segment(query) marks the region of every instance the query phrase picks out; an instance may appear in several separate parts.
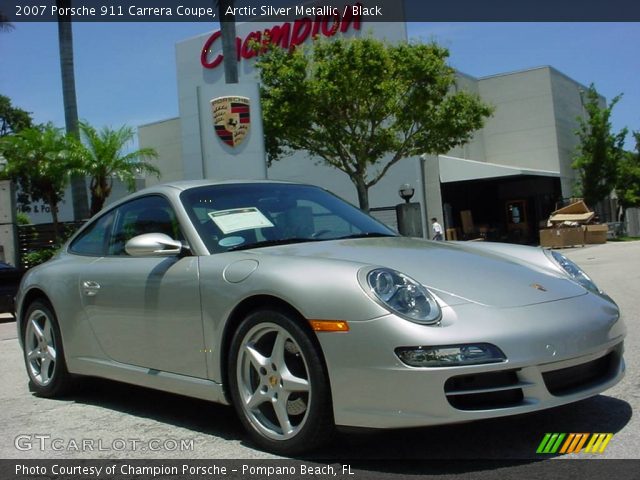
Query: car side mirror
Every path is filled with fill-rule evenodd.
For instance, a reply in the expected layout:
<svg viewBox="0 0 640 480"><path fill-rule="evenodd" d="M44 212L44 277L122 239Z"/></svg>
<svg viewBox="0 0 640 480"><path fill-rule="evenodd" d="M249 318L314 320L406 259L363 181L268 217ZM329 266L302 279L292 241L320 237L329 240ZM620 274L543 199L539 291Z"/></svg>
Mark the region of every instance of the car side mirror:
<svg viewBox="0 0 640 480"><path fill-rule="evenodd" d="M173 239L166 234L158 233L149 233L136 236L127 241L125 245L125 250L127 254L136 257L147 257L170 256L179 255L183 247L181 242Z"/></svg>

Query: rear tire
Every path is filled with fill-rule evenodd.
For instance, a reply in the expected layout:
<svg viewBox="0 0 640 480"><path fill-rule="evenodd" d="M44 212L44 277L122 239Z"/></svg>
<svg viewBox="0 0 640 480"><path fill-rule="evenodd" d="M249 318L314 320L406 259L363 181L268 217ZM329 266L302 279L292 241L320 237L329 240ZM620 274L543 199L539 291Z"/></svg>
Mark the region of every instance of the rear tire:
<svg viewBox="0 0 640 480"><path fill-rule="evenodd" d="M329 383L322 358L309 333L288 314L277 310L258 310L248 315L235 333L231 343L228 376L232 401L240 419L254 441L263 448L277 454L292 455L317 448L328 441L335 429Z"/></svg>
<svg viewBox="0 0 640 480"><path fill-rule="evenodd" d="M36 300L30 304L24 317L23 339L24 343L23 352L31 389L36 395L44 397L56 397L68 392L71 387L72 379L67 369L60 330L54 311L50 304L43 300Z"/></svg>

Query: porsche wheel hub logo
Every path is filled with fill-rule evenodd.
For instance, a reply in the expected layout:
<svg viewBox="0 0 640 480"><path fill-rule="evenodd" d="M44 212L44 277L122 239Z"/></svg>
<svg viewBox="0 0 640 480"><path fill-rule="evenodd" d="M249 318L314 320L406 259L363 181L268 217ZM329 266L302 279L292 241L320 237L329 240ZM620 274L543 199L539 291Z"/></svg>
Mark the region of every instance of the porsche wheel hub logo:
<svg viewBox="0 0 640 480"><path fill-rule="evenodd" d="M215 98L210 101L212 110L213 122L216 133L223 142L231 147L235 147L241 143L248 134L250 125L250 105L249 98L236 96L227 96Z"/></svg>

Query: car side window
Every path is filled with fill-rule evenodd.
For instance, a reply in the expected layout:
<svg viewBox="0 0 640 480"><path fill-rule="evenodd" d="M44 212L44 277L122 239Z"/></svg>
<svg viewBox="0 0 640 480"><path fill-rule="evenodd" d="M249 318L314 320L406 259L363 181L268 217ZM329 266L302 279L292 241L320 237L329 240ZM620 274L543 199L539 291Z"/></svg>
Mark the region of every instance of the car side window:
<svg viewBox="0 0 640 480"><path fill-rule="evenodd" d="M69 248L71 252L83 255L96 256L103 256L107 254L110 235L114 217L114 212L109 212L95 221L78 237L73 241Z"/></svg>
<svg viewBox="0 0 640 480"><path fill-rule="evenodd" d="M125 248L126 242L136 236L148 233L163 233L176 240L183 240L176 216L168 201L162 197L155 195L137 199L123 205L116 209L115 226L108 251L108 255L126 255Z"/></svg>

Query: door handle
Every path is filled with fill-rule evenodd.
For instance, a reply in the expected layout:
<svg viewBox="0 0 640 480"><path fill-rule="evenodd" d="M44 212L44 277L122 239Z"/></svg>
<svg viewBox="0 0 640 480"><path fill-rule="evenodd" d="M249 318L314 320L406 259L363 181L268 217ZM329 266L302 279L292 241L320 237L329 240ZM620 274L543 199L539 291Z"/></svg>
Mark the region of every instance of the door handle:
<svg viewBox="0 0 640 480"><path fill-rule="evenodd" d="M99 283L94 281L83 281L82 286L83 293L87 296L95 296L101 288Z"/></svg>

